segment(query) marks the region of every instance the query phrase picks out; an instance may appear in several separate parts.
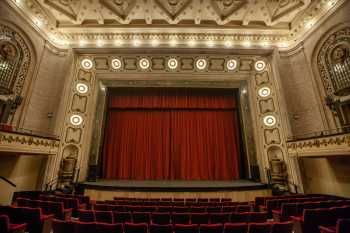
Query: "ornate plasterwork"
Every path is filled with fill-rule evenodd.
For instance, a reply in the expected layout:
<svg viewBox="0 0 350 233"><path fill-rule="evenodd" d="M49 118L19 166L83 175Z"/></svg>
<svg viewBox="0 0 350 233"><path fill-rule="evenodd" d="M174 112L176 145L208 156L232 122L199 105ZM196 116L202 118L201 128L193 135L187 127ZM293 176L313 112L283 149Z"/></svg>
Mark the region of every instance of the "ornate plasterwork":
<svg viewBox="0 0 350 233"><path fill-rule="evenodd" d="M146 0L135 0L131 1L119 0L110 1L104 0L87 1L77 0L6 0L16 9L23 14L41 30L50 40L58 46L80 46L79 42L84 41L86 45L95 47L98 40L103 40L104 45L115 46L115 40L123 40L125 47L133 44L126 38L142 39L141 47L153 46L147 38L159 40L159 45L169 46L169 40L177 40L177 46L185 46L188 38L198 41L197 46L205 46L207 41L214 41L217 46L224 46L224 42L228 40L235 44L243 44L249 42L250 45L287 47L295 43L309 31L309 24L313 24L332 9L341 5L344 0L267 0L257 1L235 0ZM206 36L203 41L201 34Z"/></svg>
<svg viewBox="0 0 350 233"><path fill-rule="evenodd" d="M57 154L59 146L59 140L51 139L35 136L19 134L20 133L4 132L0 132L0 151L4 152L13 153L37 154Z"/></svg>
<svg viewBox="0 0 350 233"><path fill-rule="evenodd" d="M328 156L350 155L350 134L340 134L342 135L327 136L311 139L295 141L287 143L288 154L291 156L306 157L315 156L313 157Z"/></svg>
<svg viewBox="0 0 350 233"><path fill-rule="evenodd" d="M30 50L29 49L25 41L19 33L8 27L0 23L0 41L4 42L5 41L11 42L20 52L21 59L19 60L22 61L18 65L18 70L16 70L16 74L13 78L17 79L16 80L13 89L14 94L18 96L22 96L22 91L28 71L30 66L31 60Z"/></svg>

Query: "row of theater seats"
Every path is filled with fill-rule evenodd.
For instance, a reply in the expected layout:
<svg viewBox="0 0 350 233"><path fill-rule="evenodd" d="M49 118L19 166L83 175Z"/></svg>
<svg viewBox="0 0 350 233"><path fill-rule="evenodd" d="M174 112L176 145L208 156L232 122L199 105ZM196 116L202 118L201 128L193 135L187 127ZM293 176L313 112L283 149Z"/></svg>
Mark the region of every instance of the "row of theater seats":
<svg viewBox="0 0 350 233"><path fill-rule="evenodd" d="M336 225L334 226L319 226L320 232L323 233L346 233L350 232L350 219L338 219Z"/></svg>
<svg viewBox="0 0 350 233"><path fill-rule="evenodd" d="M170 224L202 224L227 223L231 222L236 223L240 223L244 222L247 223L252 222L259 223L267 221L267 212L255 212L233 213L175 213L151 212L132 212L105 211L85 210L80 210L78 215L81 222L90 222L119 223L124 223L128 222L137 223Z"/></svg>
<svg viewBox="0 0 350 233"><path fill-rule="evenodd" d="M33 233L50 233L51 229L51 225L54 215L44 215L41 210L41 208L20 207L10 206L0 206L0 216L6 216L10 225L4 226L6 225L0 225L1 232L10 232L13 230L21 230L26 229L26 232ZM17 229L18 226L21 229Z"/></svg>
<svg viewBox="0 0 350 233"><path fill-rule="evenodd" d="M230 198L136 198L118 197L114 197L113 200L123 202L146 202L150 201L173 202L189 202L193 203L193 202L197 203L201 203L216 202L216 203L221 202L230 202L233 200Z"/></svg>
<svg viewBox="0 0 350 233"><path fill-rule="evenodd" d="M325 230L326 229L333 229L336 225L338 220L343 219L350 219L350 206L344 206L342 207L323 208L313 209L305 209L302 216L292 216L291 219L295 222L295 226L303 232L306 233L320 233L320 228Z"/></svg>
<svg viewBox="0 0 350 233"><path fill-rule="evenodd" d="M176 224L174 225L170 224L164 225L141 223L128 223L120 224L122 223L111 224L91 222L66 221L54 220L53 223L53 233L69 233L67 232L76 233L293 233L293 227L291 222L277 223L273 222L257 223L236 223L214 224Z"/></svg>
<svg viewBox="0 0 350 233"><path fill-rule="evenodd" d="M133 206L125 205L103 204L94 204L93 207L96 210L108 210L115 211L148 212L195 212L199 213L208 212L247 212L252 210L252 205L245 203L239 203L233 204L226 206L191 206L193 205L187 206L159 206L131 205Z"/></svg>
<svg viewBox="0 0 350 233"><path fill-rule="evenodd" d="M65 197L53 195L40 195L39 198L39 200L43 201L60 202L64 204L64 208L67 209L71 208L73 210L72 215L75 216L76 216L78 208L79 209L84 209L89 208L89 204L87 204L83 202L77 197ZM29 200L31 199L27 199L25 200Z"/></svg>

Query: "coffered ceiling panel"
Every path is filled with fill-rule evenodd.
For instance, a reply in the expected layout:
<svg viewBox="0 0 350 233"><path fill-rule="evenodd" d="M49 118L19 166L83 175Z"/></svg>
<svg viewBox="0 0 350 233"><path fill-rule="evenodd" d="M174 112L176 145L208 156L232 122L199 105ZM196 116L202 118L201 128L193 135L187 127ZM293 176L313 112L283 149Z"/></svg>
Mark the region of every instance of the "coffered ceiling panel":
<svg viewBox="0 0 350 233"><path fill-rule="evenodd" d="M181 43L181 40L195 40L201 43L210 40L221 41L223 45L227 40L234 42L257 43L263 43L272 44L295 41L297 37L304 35L308 30L308 26L313 25L323 16L346 0L5 0L17 10L23 13L50 37L59 41L72 44L82 40L86 41L99 40L108 44L110 40L131 40L137 38L141 40L151 40L155 38L161 40L176 40Z"/></svg>

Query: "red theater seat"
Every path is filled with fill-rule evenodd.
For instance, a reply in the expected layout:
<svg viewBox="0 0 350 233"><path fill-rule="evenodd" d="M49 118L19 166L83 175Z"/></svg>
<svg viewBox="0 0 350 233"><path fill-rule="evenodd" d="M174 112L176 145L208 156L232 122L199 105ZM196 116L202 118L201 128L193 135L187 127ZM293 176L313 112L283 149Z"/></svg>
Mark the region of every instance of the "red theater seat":
<svg viewBox="0 0 350 233"><path fill-rule="evenodd" d="M148 233L148 224L146 223L125 223L124 226L124 232L127 233Z"/></svg>
<svg viewBox="0 0 350 233"><path fill-rule="evenodd" d="M73 228L74 228L73 232L76 233L96 233L96 222L84 222L74 221L73 224Z"/></svg>
<svg viewBox="0 0 350 233"><path fill-rule="evenodd" d="M0 215L0 232L3 233L24 233L27 225L25 223L21 224L11 224L10 221L9 217L6 215Z"/></svg>
<svg viewBox="0 0 350 233"><path fill-rule="evenodd" d="M157 212L153 212L151 215L151 222L155 224L159 224L163 225L166 224L170 224L171 222L171 217L170 213Z"/></svg>
<svg viewBox="0 0 350 233"><path fill-rule="evenodd" d="M249 226L245 223L225 223L224 226L224 233L247 233L248 227Z"/></svg>
<svg viewBox="0 0 350 233"><path fill-rule="evenodd" d="M113 217L113 212L111 211L95 211L95 215L96 219L97 222L106 223L112 223L114 222Z"/></svg>
<svg viewBox="0 0 350 233"><path fill-rule="evenodd" d="M198 233L198 225L194 224L175 224L174 229L174 233Z"/></svg>
<svg viewBox="0 0 350 233"><path fill-rule="evenodd" d="M132 216L130 212L123 212L113 211L113 215L114 221L115 223L119 223L132 222Z"/></svg>
<svg viewBox="0 0 350 233"><path fill-rule="evenodd" d="M201 224L199 228L199 232L202 233L223 233L223 225L221 224Z"/></svg>
<svg viewBox="0 0 350 233"><path fill-rule="evenodd" d="M252 209L251 205L237 205L236 208L236 212L240 213L244 212L248 212L252 211Z"/></svg>
<svg viewBox="0 0 350 233"><path fill-rule="evenodd" d="M175 224L189 224L190 222L190 213L173 213L172 216L172 223Z"/></svg>
<svg viewBox="0 0 350 233"><path fill-rule="evenodd" d="M73 233L74 230L73 223L74 222L61 220L55 219L53 219L52 226L53 233Z"/></svg>
<svg viewBox="0 0 350 233"><path fill-rule="evenodd" d="M230 213L210 213L210 223L214 224L217 223L226 223L230 221Z"/></svg>
<svg viewBox="0 0 350 233"><path fill-rule="evenodd" d="M271 233L292 233L293 231L293 223L291 222L276 222L272 223L271 229Z"/></svg>
<svg viewBox="0 0 350 233"><path fill-rule="evenodd" d="M123 233L123 225L120 223L110 224L112 223L103 223L97 222L96 225L96 233ZM67 231L66 233L68 233Z"/></svg>
<svg viewBox="0 0 350 233"><path fill-rule="evenodd" d="M96 220L95 211L91 210L79 210L78 214L78 218L80 222L95 222Z"/></svg>
<svg viewBox="0 0 350 233"><path fill-rule="evenodd" d="M248 226L248 233L270 233L271 229L271 224L269 223L250 223Z"/></svg>
<svg viewBox="0 0 350 233"><path fill-rule="evenodd" d="M249 215L249 222L256 223L261 223L266 222L268 217L268 213L266 212L248 212L245 214Z"/></svg>
<svg viewBox="0 0 350 233"><path fill-rule="evenodd" d="M208 224L209 222L209 214L207 213L192 213L191 216L191 224Z"/></svg>
<svg viewBox="0 0 350 233"><path fill-rule="evenodd" d="M43 215L40 208L36 208L25 207L21 208L22 212L22 217L24 222L27 223L27 230L31 233L39 233L37 232L44 233L48 233L51 231L52 221L54 215Z"/></svg>
<svg viewBox="0 0 350 233"><path fill-rule="evenodd" d="M132 217L133 215L133 222L136 223L149 223L150 221L150 213L148 212L133 212Z"/></svg>
<svg viewBox="0 0 350 233"><path fill-rule="evenodd" d="M151 223L149 229L149 233L172 233L173 229L172 230L172 226L171 224L167 224L163 225L155 224Z"/></svg>

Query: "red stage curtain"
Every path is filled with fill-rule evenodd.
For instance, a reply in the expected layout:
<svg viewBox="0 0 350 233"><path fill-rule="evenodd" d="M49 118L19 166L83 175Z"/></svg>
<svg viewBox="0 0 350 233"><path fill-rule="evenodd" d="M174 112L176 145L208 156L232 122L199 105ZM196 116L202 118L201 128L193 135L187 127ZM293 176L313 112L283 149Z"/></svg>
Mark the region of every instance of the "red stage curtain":
<svg viewBox="0 0 350 233"><path fill-rule="evenodd" d="M148 92L144 100L142 93L127 96L120 93L110 98L109 109L103 153L103 177L110 179L156 180L233 180L239 178L239 167L238 163L239 149L239 144L237 119L232 92L228 93L206 96L202 92L194 93L184 93L177 90L169 93L162 89L162 95L155 95L157 100L152 100L152 94ZM215 109L218 105L222 109ZM181 96L176 100L176 95ZM172 96L168 100L166 96ZM190 102L193 97L194 102Z"/></svg>

